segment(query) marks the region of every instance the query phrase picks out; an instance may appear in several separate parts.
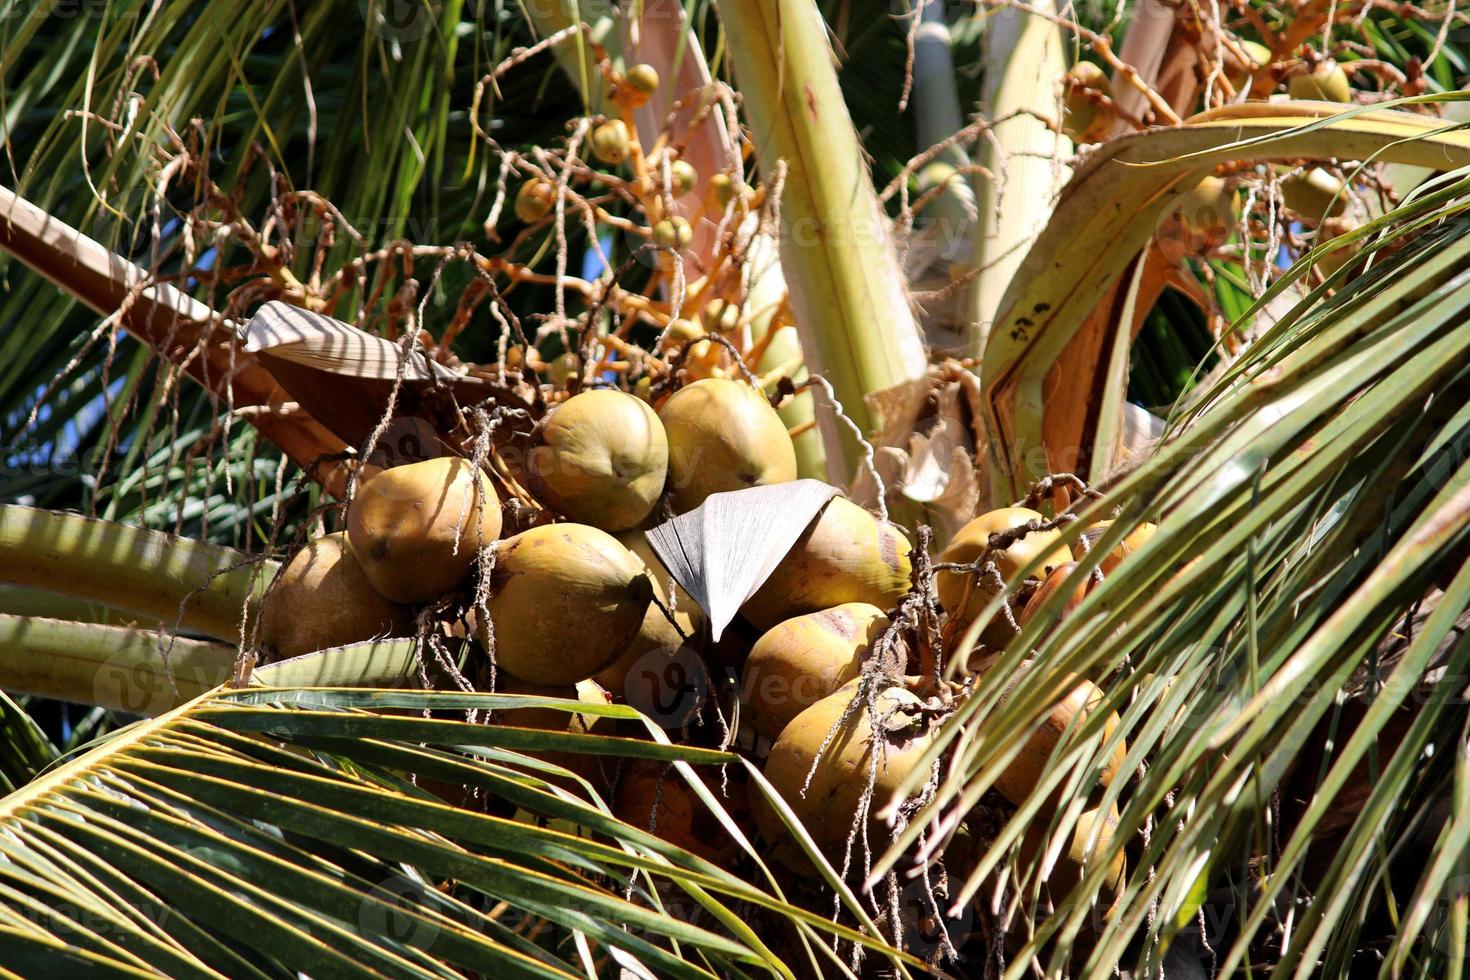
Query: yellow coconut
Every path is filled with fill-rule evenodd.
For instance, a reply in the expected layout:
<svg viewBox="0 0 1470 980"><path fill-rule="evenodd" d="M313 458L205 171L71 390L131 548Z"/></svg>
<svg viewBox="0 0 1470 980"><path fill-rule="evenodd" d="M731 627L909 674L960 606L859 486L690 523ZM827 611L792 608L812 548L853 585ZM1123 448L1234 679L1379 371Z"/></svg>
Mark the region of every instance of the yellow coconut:
<svg viewBox="0 0 1470 980"><path fill-rule="evenodd" d="M1013 507L994 510L976 517L962 528L940 555L940 562L962 564L976 562L986 550L991 535L1019 528L1032 521L1044 520L1043 515L1027 508ZM1057 567L1073 559L1057 530L1031 531L1004 550L992 553L988 560L994 563L1001 579L1008 582L1034 561L1041 560L1044 567L1035 573L1045 575L1048 569ZM940 571L937 577L937 590L941 605L952 618L964 622L974 619L998 592L1000 586L993 576L955 571ZM995 616L980 635L986 645L1004 647L1013 634L1003 616Z"/></svg>
<svg viewBox="0 0 1470 980"><path fill-rule="evenodd" d="M1150 540L1157 531L1157 525L1147 522L1142 522L1130 532L1101 559L1100 566L1104 575L1111 574L1124 559L1128 557ZM1090 547L1102 537L1111 526L1113 521L1099 521L1088 528L1083 535Z"/></svg>
<svg viewBox="0 0 1470 980"><path fill-rule="evenodd" d="M612 664L597 673L594 679L616 698L626 699L629 674L643 658L656 651L672 656L684 642L680 634L691 637L697 632L704 616L692 598L676 583L654 553L642 531L632 530L618 535L617 539L646 566L652 585L652 594L664 607L673 609L677 629L657 605L651 602L637 633L627 647ZM671 605L668 589L672 582L675 600Z"/></svg>
<svg viewBox="0 0 1470 980"><path fill-rule="evenodd" d="M546 216L556 204L556 186L545 179L535 178L523 183L518 190L514 203L515 214L522 222L530 223Z"/></svg>
<svg viewBox="0 0 1470 980"><path fill-rule="evenodd" d="M874 713L862 704L849 716L828 744L827 738L857 693L858 684L851 684L805 709L780 733L765 764L764 773L786 804L793 810L829 860L840 861L872 773L872 792L867 831L875 847L882 849L889 831L875 816L893 800L932 739L919 697L901 686L877 693ZM750 799L756 823L777 858L794 870L810 873L813 869L776 810L758 793ZM876 714L881 726L875 731L872 721Z"/></svg>
<svg viewBox="0 0 1470 980"><path fill-rule="evenodd" d="M595 389L580 393L557 406L538 426L535 445L528 457L528 473L532 491L544 503L576 521L609 531L620 531L638 525L649 515L663 490L667 474L668 447L662 424L650 406L632 395L613 389Z"/></svg>
<svg viewBox="0 0 1470 980"><path fill-rule="evenodd" d="M1067 617L1083 602L1089 590L1089 576L1080 577L1073 575L1078 565L1074 562L1066 562L1051 571L1037 588L1018 616L1018 623L1023 626L1034 618L1045 603L1053 596L1067 590L1069 594L1058 617L1058 621Z"/></svg>
<svg viewBox="0 0 1470 980"><path fill-rule="evenodd" d="M672 764L651 760L636 760L627 764L619 777L613 804L614 815L636 829L651 833L667 842L718 864L725 864L737 856L739 845ZM745 782L732 778L721 785L705 784L729 816L740 823L745 823L749 816Z"/></svg>
<svg viewBox="0 0 1470 980"><path fill-rule="evenodd" d="M894 607L910 588L910 545L903 533L891 524L880 522L865 509L841 497L834 497L802 534L763 585L742 608L742 615L763 631L790 617L853 602L867 603L884 610Z"/></svg>
<svg viewBox="0 0 1470 980"><path fill-rule="evenodd" d="M1227 50L1226 76L1232 86L1237 92L1250 81L1251 74L1271 62L1272 56L1271 49L1256 41L1242 40L1237 42L1248 60L1249 64L1244 64Z"/></svg>
<svg viewBox="0 0 1470 980"><path fill-rule="evenodd" d="M727 206L734 197L735 191L735 183L729 174L717 173L710 179L708 191L709 197L718 208L722 210Z"/></svg>
<svg viewBox="0 0 1470 980"><path fill-rule="evenodd" d="M685 386L668 398L659 413L668 437L670 458L670 486L676 511L683 512L698 506L711 493L791 481L796 478L796 459L793 445L784 423L764 395L744 382L729 379L709 378Z"/></svg>
<svg viewBox="0 0 1470 980"><path fill-rule="evenodd" d="M858 676L863 661L870 648L890 625L884 611L870 604L855 602L787 619L764 633L754 646L745 662L741 688L743 701L749 706L756 731L770 738L776 737L801 711L838 690L844 684Z"/></svg>
<svg viewBox="0 0 1470 980"><path fill-rule="evenodd" d="M1075 685L1030 734L1021 750L995 782L995 789L1016 806L1022 804L1036 788L1046 771L1053 752L1069 729L1081 725L1073 719L1084 718L1091 712L1097 710L1104 697L1103 691L1089 681L1079 678ZM1099 777L1099 785L1106 787L1123 769L1127 747L1120 742L1114 749ZM1095 744L1098 748L1111 736L1119 722L1117 714L1109 710L1101 736L1095 736ZM1012 678L1001 703L1005 703L1015 686L1031 669L1031 662L1023 663Z"/></svg>
<svg viewBox="0 0 1470 980"><path fill-rule="evenodd" d="M1351 101L1352 93L1349 81L1345 72L1335 61L1320 61L1311 71L1292 75L1288 80L1288 95L1295 100L1312 100L1345 103Z"/></svg>
<svg viewBox="0 0 1470 980"><path fill-rule="evenodd" d="M412 635L414 626L413 610L384 598L370 583L348 545L346 532L338 532L309 541L286 565L261 605L261 639L269 660L285 659L318 650L388 635Z"/></svg>
<svg viewBox="0 0 1470 980"><path fill-rule="evenodd" d="M423 603L437 598L460 586L469 576L479 551L499 538L502 520L498 499L488 480L462 457L442 457L390 468L365 481L359 488L348 515L348 541L369 582L386 597L400 603Z"/></svg>
<svg viewBox="0 0 1470 980"><path fill-rule="evenodd" d="M687 161L681 159L673 162L670 167L670 173L672 181L672 193L676 196L681 196L693 190L697 182L698 173L695 167Z"/></svg>
<svg viewBox="0 0 1470 980"><path fill-rule="evenodd" d="M613 662L637 634L648 607L653 588L642 563L608 533L584 524L549 524L531 528L503 541L496 554L488 606L494 629L494 651L497 667L525 682L546 685L565 685L589 678Z"/></svg>
<svg viewBox="0 0 1470 980"><path fill-rule="evenodd" d="M1109 804L1106 811L1099 805L1083 811L1046 874L1040 894L1054 906L1062 904L1092 866L1102 860L1118 831L1119 813L1116 804ZM1023 895L1030 895L1035 876L1044 866L1045 853L1050 849L1049 821L1042 815L1033 819L1022 839L1018 856L1020 878L1017 884ZM1123 885L1127 867L1125 854L1120 851L1110 860L1098 903L1106 908L1112 905ZM1095 832L1098 839L1092 841Z"/></svg>

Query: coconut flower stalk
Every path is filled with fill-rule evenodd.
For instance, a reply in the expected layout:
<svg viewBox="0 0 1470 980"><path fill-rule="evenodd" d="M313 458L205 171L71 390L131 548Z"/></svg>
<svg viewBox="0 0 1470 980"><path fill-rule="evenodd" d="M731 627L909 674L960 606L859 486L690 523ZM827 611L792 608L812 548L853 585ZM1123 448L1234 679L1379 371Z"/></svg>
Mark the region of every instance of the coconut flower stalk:
<svg viewBox="0 0 1470 980"><path fill-rule="evenodd" d="M926 365L924 346L892 247L887 221L878 202L853 124L844 102L824 24L815 5L787 0L751 0L721 5L720 11L760 166L770 180L785 168L780 208L781 258L808 368L826 377L843 409L866 436L882 426L863 396L922 375ZM829 479L844 485L856 474L860 448L831 411L823 409L818 417L826 448Z"/></svg>

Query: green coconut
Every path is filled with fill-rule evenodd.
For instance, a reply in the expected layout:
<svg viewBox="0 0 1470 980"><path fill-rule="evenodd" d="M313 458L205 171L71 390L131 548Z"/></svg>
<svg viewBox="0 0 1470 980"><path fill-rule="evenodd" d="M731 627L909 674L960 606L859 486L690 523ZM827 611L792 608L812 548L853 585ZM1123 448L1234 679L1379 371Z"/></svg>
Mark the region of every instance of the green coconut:
<svg viewBox="0 0 1470 980"><path fill-rule="evenodd" d="M1295 100L1322 101L1346 103L1352 100L1351 87L1346 73L1335 61L1321 61L1308 72L1291 76L1287 81L1289 97Z"/></svg>
<svg viewBox="0 0 1470 980"><path fill-rule="evenodd" d="M764 395L743 381L709 377L681 388L667 399L659 411L669 442L670 487L675 508L680 513L696 508L709 494L792 481L797 476L795 450L784 423Z"/></svg>
<svg viewBox="0 0 1470 980"><path fill-rule="evenodd" d="M368 640L380 636L404 636L413 634L414 620L411 608L387 600L369 582L348 544L346 532L337 532L310 541L288 562L262 603L260 637L270 660L284 659L331 647Z"/></svg>
<svg viewBox="0 0 1470 980"><path fill-rule="evenodd" d="M348 515L348 541L366 577L381 594L395 602L416 604L434 600L459 587L469 576L479 551L499 538L502 519L498 499L488 480L462 457L441 457L386 469L364 482L359 488Z"/></svg>
<svg viewBox="0 0 1470 980"><path fill-rule="evenodd" d="M773 739L802 711L838 690L844 684L858 676L866 654L890 624L888 618L880 608L866 603L847 603L832 608L787 619L765 632L752 648L743 668L741 691L757 732Z"/></svg>
<svg viewBox="0 0 1470 980"><path fill-rule="evenodd" d="M885 610L894 607L910 588L910 542L893 524L881 522L865 509L841 497L834 497L800 536L763 585L742 608L741 613L759 629L768 630L786 618L860 601Z"/></svg>
<svg viewBox="0 0 1470 980"><path fill-rule="evenodd" d="M497 667L522 681L543 685L569 685L593 676L618 658L641 628L653 588L643 564L610 534L587 525L566 523L536 526L501 542L496 556L488 606L494 630L494 654Z"/></svg>
<svg viewBox="0 0 1470 980"><path fill-rule="evenodd" d="M532 491L543 503L578 522L614 532L634 527L647 519L663 490L668 470L668 442L657 414L638 397L613 389L595 389L580 393L557 406L538 426L535 446L528 455L528 473Z"/></svg>

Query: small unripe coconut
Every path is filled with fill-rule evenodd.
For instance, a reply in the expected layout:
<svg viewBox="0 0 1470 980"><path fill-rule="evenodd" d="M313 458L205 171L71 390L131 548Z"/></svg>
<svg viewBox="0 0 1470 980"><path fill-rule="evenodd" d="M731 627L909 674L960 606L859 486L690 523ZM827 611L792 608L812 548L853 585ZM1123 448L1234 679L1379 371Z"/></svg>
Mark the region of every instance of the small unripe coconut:
<svg viewBox="0 0 1470 980"><path fill-rule="evenodd" d="M1101 861L1118 830L1119 812L1115 803L1107 805L1106 813L1101 805L1083 811L1078 817L1066 845L1060 852L1046 876L1041 897L1056 906L1063 903L1092 864ZM1017 887L1021 894L1030 895L1034 880L1033 874L1024 870L1034 862L1042 861L1048 846L1048 818L1039 814L1031 822L1022 838L1018 858L1019 867L1023 869ZM1122 888L1127 867L1125 854L1120 850L1109 863L1107 876L1099 896L1104 907L1111 906ZM1097 841L1089 846L1093 833L1097 833Z"/></svg>
<svg viewBox="0 0 1470 980"><path fill-rule="evenodd" d="M800 536L763 585L742 608L741 613L760 629L769 629L789 617L855 602L867 603L884 610L893 608L909 590L911 571L909 553L912 547L902 532L890 523L881 522L865 509L841 497L834 497Z"/></svg>
<svg viewBox="0 0 1470 980"><path fill-rule="evenodd" d="M1147 522L1142 522L1130 532L1101 559L1100 566L1104 575L1111 574L1122 561L1149 541L1157 531L1157 525ZM1083 535L1089 546L1100 540L1114 522L1109 520L1097 522L1089 527Z"/></svg>
<svg viewBox="0 0 1470 980"><path fill-rule="evenodd" d="M1037 787L1047 768L1051 755L1069 729L1080 726L1082 722L1073 719L1084 718L1091 712L1097 710L1104 697L1102 690L1086 679L1078 678L1076 684L1031 733L1019 753L996 780L994 788L1011 803L1021 805ZM1126 755L1126 746L1120 742L1103 768L1098 785L1106 788L1122 769ZM1109 711L1100 736L1094 736L1099 747L1113 734L1120 720L1115 712ZM1031 670L1031 661L1024 661L1012 677L1000 703L1005 704L1016 684Z"/></svg>
<svg viewBox="0 0 1470 980"><path fill-rule="evenodd" d="M581 360L575 352L567 352L560 355L547 365L545 369L553 384L559 387L565 386L568 382L579 375L581 371Z"/></svg>
<svg viewBox="0 0 1470 980"><path fill-rule="evenodd" d="M690 383L669 397L659 412L669 442L670 487L676 512L683 512L696 508L709 494L796 480L796 452L783 421L762 393L742 381L711 378Z"/></svg>
<svg viewBox="0 0 1470 980"><path fill-rule="evenodd" d="M740 324L740 309L738 305L723 299L715 299L706 304L701 313L700 320L707 330L728 334L737 329Z"/></svg>
<svg viewBox="0 0 1470 980"><path fill-rule="evenodd" d="M591 134L591 146L594 157L601 162L615 166L622 163L628 157L630 140L627 125L621 119L614 119L597 126Z"/></svg>
<svg viewBox="0 0 1470 980"><path fill-rule="evenodd" d="M1342 181L1323 168L1311 167L1302 173L1291 176L1279 184L1283 203L1307 221L1320 222L1323 218L1335 216L1343 211L1350 200Z"/></svg>
<svg viewBox="0 0 1470 980"><path fill-rule="evenodd" d="M663 248L683 249L688 247L692 240L692 228L687 220L679 216L675 216L658 221L653 228L653 240L655 244Z"/></svg>
<svg viewBox="0 0 1470 980"><path fill-rule="evenodd" d="M750 707L756 732L774 739L796 715L858 676L866 654L890 624L882 609L859 601L788 619L767 630L755 644L744 665L741 688L745 703Z"/></svg>
<svg viewBox="0 0 1470 980"><path fill-rule="evenodd" d="M739 845L672 764L640 758L627 764L619 778L613 802L613 815L636 829L651 833L665 841L717 864L726 864L739 853ZM729 792L722 795L721 786L705 783L729 816L739 822L745 823L750 811L744 781L730 780L724 784Z"/></svg>
<svg viewBox="0 0 1470 980"><path fill-rule="evenodd" d="M521 680L542 686L571 684L594 675L619 657L637 632L649 605L652 587L642 563L607 532L582 524L551 524L531 528L500 543L491 580L491 595L488 606L494 629L494 654L497 667Z"/></svg>
<svg viewBox="0 0 1470 980"><path fill-rule="evenodd" d="M735 183L730 175L723 173L717 173L711 179L709 185L709 194L716 205L723 210L733 200L735 193Z"/></svg>
<svg viewBox="0 0 1470 980"><path fill-rule="evenodd" d="M412 636L414 620L411 608L389 601L372 586L349 547L346 532L337 532L310 541L288 562L262 603L260 637L272 660L285 659L327 648L384 636Z"/></svg>
<svg viewBox="0 0 1470 980"><path fill-rule="evenodd" d="M535 178L522 183L518 190L514 203L515 214L522 222L530 223L545 217L555 205L557 192L554 184L543 179Z"/></svg>
<svg viewBox="0 0 1470 980"><path fill-rule="evenodd" d="M650 603L638 632L614 662L597 673L594 679L616 698L626 698L629 673L648 655L657 651L669 656L675 655L684 642L680 632L689 637L697 632L703 618L702 612L692 598L672 578L650 547L643 531L631 530L617 535L617 539L646 566L652 586L653 596L666 608L672 608L677 629L657 605ZM675 600L671 604L668 589L672 582Z"/></svg>
<svg viewBox="0 0 1470 980"><path fill-rule="evenodd" d="M1177 262L1188 256L1201 255L1228 241L1240 219L1240 203L1238 197L1222 178L1209 176L1174 201L1160 222L1157 237L1171 261Z"/></svg>
<svg viewBox="0 0 1470 980"><path fill-rule="evenodd" d="M986 550L991 535L1021 527L1032 521L1044 520L1043 514L1027 508L1014 507L998 509L976 517L962 528L940 555L940 562L962 564L976 562ZM1033 573L1045 576L1049 571L1073 559L1057 530L1031 531L1004 550L992 553L988 560L994 563L1001 579L1008 582L1034 561L1041 559L1044 567ZM954 619L965 622L973 620L998 593L1000 585L993 576L945 570L937 574L937 591L941 606ZM1003 616L994 616L981 633L982 643L1003 648L1013 634Z"/></svg>
<svg viewBox="0 0 1470 980"><path fill-rule="evenodd" d="M1289 97L1295 100L1311 100L1343 103L1350 102L1352 95L1350 84L1345 72L1336 62L1328 60L1320 62L1308 72L1292 75L1287 82Z"/></svg>
<svg viewBox="0 0 1470 980"><path fill-rule="evenodd" d="M497 496L488 481L466 458L442 457L390 468L362 483L348 515L348 541L364 573L376 590L395 602L419 604L436 599L461 585L469 576L479 551L499 537L502 519Z"/></svg>
<svg viewBox="0 0 1470 980"><path fill-rule="evenodd" d="M1063 110L1063 131L1076 143L1095 143L1107 137L1113 126L1113 116L1107 112L1089 96L1089 91L1111 97L1111 84L1106 72L1096 64L1084 61L1077 64L1066 74Z"/></svg>
<svg viewBox="0 0 1470 980"><path fill-rule="evenodd" d="M698 175L696 168L687 161L681 159L673 162L670 167L670 173L672 185L672 193L676 196L681 196L692 191L697 183Z"/></svg>
<svg viewBox="0 0 1470 980"><path fill-rule="evenodd" d="M527 458L531 489L541 501L576 521L614 532L636 526L648 516L663 491L668 469L668 443L660 420L649 406L632 395L613 389L594 389L580 393L557 406L537 427L537 444Z"/></svg>
<svg viewBox="0 0 1470 980"><path fill-rule="evenodd" d="M658 89L660 82L659 74L652 65L645 63L639 63L628 68L624 77L630 87L644 96L644 101Z"/></svg>
<svg viewBox="0 0 1470 980"><path fill-rule="evenodd" d="M1244 87L1256 71L1270 63L1273 55L1270 48L1258 42L1247 40L1241 40L1237 42L1248 60L1248 64L1243 64L1227 49L1226 77L1234 89L1238 91Z"/></svg>
<svg viewBox="0 0 1470 980"><path fill-rule="evenodd" d="M1018 616L1018 623L1023 626L1032 620L1051 597L1063 591L1069 591L1069 595L1058 617L1058 621L1067 617L1083 602L1089 590L1090 576L1073 575L1078 566L1075 562L1065 562L1051 571L1037 588Z"/></svg>
<svg viewBox="0 0 1470 980"><path fill-rule="evenodd" d="M899 686L877 693L874 712L859 704L828 744L828 736L859 691L855 682L800 712L780 733L766 761L764 773L786 804L794 811L827 859L839 862L868 784L874 755L877 759L867 829L874 846L881 849L890 832L876 815L891 802L930 743L931 735L920 697ZM778 859L795 871L814 874L814 869L775 809L758 793L750 798L756 825ZM875 716L882 726L875 731L872 723ZM854 845L861 854L861 839Z"/></svg>

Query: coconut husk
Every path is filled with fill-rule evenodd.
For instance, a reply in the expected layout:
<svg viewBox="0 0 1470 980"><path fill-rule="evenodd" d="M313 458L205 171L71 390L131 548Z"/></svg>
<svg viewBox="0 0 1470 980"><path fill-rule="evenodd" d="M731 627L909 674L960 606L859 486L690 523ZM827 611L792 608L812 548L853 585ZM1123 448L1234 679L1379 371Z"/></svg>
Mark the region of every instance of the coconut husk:
<svg viewBox="0 0 1470 980"><path fill-rule="evenodd" d="M828 501L839 492L836 488L820 481L810 479L712 494L699 506L645 532L650 545L676 581L701 607L709 619L712 639L718 641L743 604L758 590Z"/></svg>

